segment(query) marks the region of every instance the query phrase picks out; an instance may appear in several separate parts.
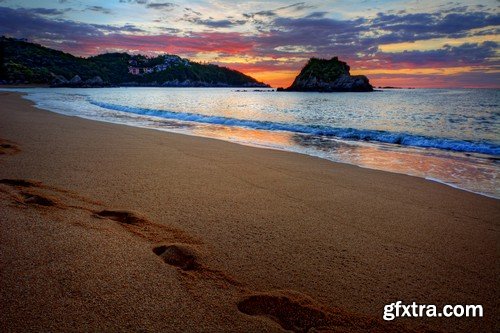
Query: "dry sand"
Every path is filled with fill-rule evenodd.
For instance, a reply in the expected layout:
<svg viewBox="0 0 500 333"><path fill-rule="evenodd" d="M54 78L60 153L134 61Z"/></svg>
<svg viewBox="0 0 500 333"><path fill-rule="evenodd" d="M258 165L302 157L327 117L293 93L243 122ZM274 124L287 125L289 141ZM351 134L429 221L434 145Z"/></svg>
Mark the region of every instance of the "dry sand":
<svg viewBox="0 0 500 333"><path fill-rule="evenodd" d="M0 92L0 283L0 328L1 332L52 331L278 332L287 329L298 331L379 332L432 329L440 331L484 332L499 330L498 258L500 209L499 201L414 177L370 170L291 153L247 147L221 141L91 121L38 110L16 93ZM485 318L435 319L400 319L388 324L382 320L383 306L397 300L427 304L483 304Z"/></svg>

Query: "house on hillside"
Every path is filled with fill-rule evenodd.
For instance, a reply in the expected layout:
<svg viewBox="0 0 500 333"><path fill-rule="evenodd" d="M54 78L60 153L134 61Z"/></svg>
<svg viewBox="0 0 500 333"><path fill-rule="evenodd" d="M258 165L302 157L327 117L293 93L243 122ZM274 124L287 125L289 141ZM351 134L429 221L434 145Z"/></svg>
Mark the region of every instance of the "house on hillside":
<svg viewBox="0 0 500 333"><path fill-rule="evenodd" d="M139 67L129 66L128 68L128 72L133 75L140 75L140 69Z"/></svg>

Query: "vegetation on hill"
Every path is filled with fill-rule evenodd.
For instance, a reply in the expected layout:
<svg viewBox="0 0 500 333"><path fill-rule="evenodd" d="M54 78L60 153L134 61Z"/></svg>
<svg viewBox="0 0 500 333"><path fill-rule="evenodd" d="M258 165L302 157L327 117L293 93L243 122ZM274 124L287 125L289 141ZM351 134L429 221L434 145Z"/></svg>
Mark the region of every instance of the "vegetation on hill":
<svg viewBox="0 0 500 333"><path fill-rule="evenodd" d="M126 53L108 53L86 58L78 57L22 40L4 37L0 37L0 81L7 84L20 83L29 83L52 84L56 78L60 84L77 76L83 81L90 80L98 76L107 85L200 86L264 86L266 85L240 72L216 65L196 63L173 55L162 55L150 58L140 55L130 55ZM137 75L129 74L129 66L136 67L142 71ZM143 69L148 69L147 73Z"/></svg>
<svg viewBox="0 0 500 333"><path fill-rule="evenodd" d="M308 77L315 76L318 80L327 81L332 81L336 79L341 75L349 75L350 67L346 62L340 61L336 56L330 60L314 58L311 58L303 68L300 74L301 77Z"/></svg>
<svg viewBox="0 0 500 333"><path fill-rule="evenodd" d="M303 68L290 87L286 89L280 89L278 90L299 91L341 92L344 91L373 91L373 87L371 86L367 77L362 75L350 76L350 66L345 62L341 61L336 57L329 59L325 59L311 58Z"/></svg>

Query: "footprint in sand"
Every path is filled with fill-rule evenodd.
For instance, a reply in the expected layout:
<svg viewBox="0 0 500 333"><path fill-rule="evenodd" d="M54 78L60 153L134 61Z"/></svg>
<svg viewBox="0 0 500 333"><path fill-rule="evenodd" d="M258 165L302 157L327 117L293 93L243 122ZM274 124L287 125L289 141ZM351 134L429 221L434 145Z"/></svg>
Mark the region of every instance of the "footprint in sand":
<svg viewBox="0 0 500 333"><path fill-rule="evenodd" d="M35 191L32 189L42 187L41 183L29 180L19 179L0 179L0 183L8 186L13 189L7 191L2 189L2 191L10 196L14 202L19 203L26 205L33 205L49 207L55 207L62 208L62 206L57 199L51 197L43 194L37 193L40 191Z"/></svg>
<svg viewBox="0 0 500 333"><path fill-rule="evenodd" d="M35 182L22 179L1 179L0 182L0 184L6 184L4 185L23 187L34 187L39 185L39 183L35 183Z"/></svg>
<svg viewBox="0 0 500 333"><path fill-rule="evenodd" d="M135 212L123 210L113 210L107 209L93 213L95 217L109 219L120 223L121 226L134 235L144 239L152 243L165 243L162 245L156 246L152 249L153 253L160 257L166 264L173 266L185 272L193 272L192 277L199 277L235 286L241 286L241 283L228 274L210 267L202 263L202 256L198 248L202 242L183 231L175 228L153 222Z"/></svg>
<svg viewBox="0 0 500 333"><path fill-rule="evenodd" d="M140 214L131 211L106 209L104 210L94 212L93 216L99 218L109 219L120 223L121 226L131 233L148 241L155 243L172 243L201 244L201 241L191 236L179 229L171 227L161 224L152 222Z"/></svg>
<svg viewBox="0 0 500 333"><path fill-rule="evenodd" d="M58 206L56 202L52 199L39 195L25 192L21 192L22 197L25 204L34 204L47 207Z"/></svg>
<svg viewBox="0 0 500 333"><path fill-rule="evenodd" d="M36 181L23 179L0 179L0 184L5 185L0 191L6 193L16 202L26 205L33 205L45 207L72 208L84 210L92 213L94 217L115 221L132 234L153 243L168 243L163 245L153 247L152 252L160 258L167 264L175 267L184 272L195 272L189 276L217 281L237 287L240 292L248 292L244 285L222 271L215 270L202 263L200 254L196 248L202 243L179 229L152 222L138 213L124 210L115 210L107 209L96 211L86 205L80 206L63 205L58 199L48 196L40 192L47 191L59 195L64 195L66 199L75 199L80 202L102 207L102 204L87 199L68 191L48 186ZM338 309L331 310L316 304L312 299L293 292L276 292L255 294L245 297L237 303L238 310L246 315L265 317L279 324L283 329L298 332L341 331L389 332L408 332L408 330L400 327L362 316L350 314Z"/></svg>
<svg viewBox="0 0 500 333"><path fill-rule="evenodd" d="M136 213L130 211L120 210L103 210L96 213L97 216L110 219L122 223L132 225L138 225L142 223L146 223L146 219L140 216Z"/></svg>
<svg viewBox="0 0 500 333"><path fill-rule="evenodd" d="M325 332L323 331L336 332L416 332L397 324L387 323L377 319L357 314L350 313L339 309L333 309L327 308L316 303L313 299L295 292L288 292L287 291L272 293L259 293L245 297L237 303L237 307L240 312L252 316L262 316L274 321L280 325L283 329L298 332ZM432 332L423 327L419 332Z"/></svg>
<svg viewBox="0 0 500 333"><path fill-rule="evenodd" d="M0 186L0 191L8 195L13 202L24 204L35 204L39 206L63 208L71 208L89 211L93 211L87 206L102 206L102 204L94 200L90 200L81 196L78 194L67 190L43 184L42 182L28 179L0 179L0 185L7 185L5 186Z"/></svg>
<svg viewBox="0 0 500 333"><path fill-rule="evenodd" d="M17 153L21 151L20 150L18 146L12 142L9 141L4 139L0 139L0 155L12 155Z"/></svg>
<svg viewBox="0 0 500 333"><path fill-rule="evenodd" d="M198 261L198 255L194 249L185 244L173 244L169 245L164 245L153 248L153 252L157 255L162 258L164 262L168 264L179 268L185 271L196 270L201 267Z"/></svg>
<svg viewBox="0 0 500 333"><path fill-rule="evenodd" d="M134 212L123 210L110 210L106 209L95 213L96 217L106 218L120 223L127 229L137 235L148 240L155 241L163 241L167 240L176 241L180 231L176 231L177 235L169 235L173 229L149 221L145 218ZM178 267L185 271L195 270L201 267L198 261L199 256L194 248L188 244L180 243L173 243L175 244L163 245L153 248L153 253L162 258L164 262L170 265ZM186 239L186 235L182 235L182 238ZM196 243L191 240L191 243Z"/></svg>
<svg viewBox="0 0 500 333"><path fill-rule="evenodd" d="M196 247L202 244L200 240L179 229L166 225L153 222L142 215L133 211L108 209L96 210L92 206L104 206L99 202L93 201L66 190L45 185L37 181L22 179L0 179L0 185L6 185L5 187L0 186L0 192L6 193L14 202L26 205L33 205L46 207L67 208L76 209L90 212L93 217L114 221L133 235L154 244L165 244L153 248L153 253L160 257L164 262L183 271L195 271L197 276L220 281L233 285L241 285L234 278L222 272L201 264L201 257ZM62 200L74 200L72 205ZM46 195L45 191L55 195L54 197Z"/></svg>
<svg viewBox="0 0 500 333"><path fill-rule="evenodd" d="M287 296L264 294L257 294L245 298L237 304L239 311L248 315L255 316L264 316L276 322L285 330L291 330L295 332L308 332L311 328L319 329L331 326L332 320L326 312L314 307L310 304L304 304L297 300L293 300Z"/></svg>

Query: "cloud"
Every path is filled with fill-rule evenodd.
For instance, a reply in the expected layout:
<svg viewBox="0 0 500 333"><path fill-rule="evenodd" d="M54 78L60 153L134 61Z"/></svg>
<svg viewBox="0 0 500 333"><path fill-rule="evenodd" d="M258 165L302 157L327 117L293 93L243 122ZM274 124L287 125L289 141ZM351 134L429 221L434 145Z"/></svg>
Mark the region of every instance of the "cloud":
<svg viewBox="0 0 500 333"><path fill-rule="evenodd" d="M385 61L392 64L398 64L405 63L414 66L427 66L446 67L463 66L480 65L486 63L489 59L494 58L498 47L498 43L491 41L480 43L466 43L459 46L455 46L445 45L442 49L423 51L406 51L399 53L386 54L383 56Z"/></svg>
<svg viewBox="0 0 500 333"><path fill-rule="evenodd" d="M0 7L0 35L28 38L31 40L43 39L50 42L55 45L65 40L72 40L79 41L81 38L102 36L106 33L132 33L143 32L143 30L131 24L126 24L121 26L84 23L61 19L53 20L46 18L36 10L26 9L13 9L5 7Z"/></svg>
<svg viewBox="0 0 500 333"><path fill-rule="evenodd" d="M320 12L313 12L309 14L305 17L307 19L322 18L328 14L328 12L322 11Z"/></svg>
<svg viewBox="0 0 500 333"><path fill-rule="evenodd" d="M78 43L71 44L65 42L64 49L68 52L72 52L82 55L90 55L98 53L103 53L110 50L118 50L138 52L149 54L157 52L163 53L178 54L188 57L192 57L201 52L213 52L233 55L248 54L252 52L253 42L245 37L237 33L202 32L203 33L192 33L188 36L179 36L166 34L152 35L145 36L141 35L108 34L95 37L83 37L79 39Z"/></svg>
<svg viewBox="0 0 500 333"><path fill-rule="evenodd" d="M103 6L89 6L88 5L87 10L95 11L96 12L100 12L104 14L110 14L113 12L110 9L102 7Z"/></svg>
<svg viewBox="0 0 500 333"><path fill-rule="evenodd" d="M67 10L51 9L47 8L31 8L27 9L23 8L18 9L29 15L31 14L49 16L53 16L60 15L64 14Z"/></svg>
<svg viewBox="0 0 500 333"><path fill-rule="evenodd" d="M494 73L476 72L472 71L453 74L441 75L413 74L408 74L404 75L398 74L393 75L381 74L370 75L370 82L377 86L395 86L425 88L430 88L434 87L439 88L447 87L462 88L480 87L481 88L500 88L499 81L500 83L500 73Z"/></svg>
<svg viewBox="0 0 500 333"><path fill-rule="evenodd" d="M154 9L165 10L172 10L179 5L176 4L171 2L158 2L147 0L119 0L120 3L133 3L137 4L144 5L148 8Z"/></svg>
<svg viewBox="0 0 500 333"><path fill-rule="evenodd" d="M230 20L226 19L220 20L209 19L193 18L186 18L185 21L192 23L214 28L227 28L232 27L238 25L242 25L246 23L246 21L242 20Z"/></svg>
<svg viewBox="0 0 500 333"><path fill-rule="evenodd" d="M457 38L469 35L471 30L500 25L500 15L483 12L461 12L445 13L441 12L429 13L417 13L397 15L393 14L378 13L376 17L366 22L367 27L386 32L379 39L379 43L399 42L403 42L444 37L452 37Z"/></svg>
<svg viewBox="0 0 500 333"><path fill-rule="evenodd" d="M237 20L232 17L227 17L226 19L218 20L211 17L207 18L203 18L203 15L199 12L195 11L190 8L184 8L185 12L183 16L180 20L184 21L198 25L203 25L207 27L216 28L228 28L239 25L244 25L247 21L245 20Z"/></svg>
<svg viewBox="0 0 500 333"><path fill-rule="evenodd" d="M202 16L202 14L201 13L196 11L191 8L190 8L187 7L183 9L187 12L189 12L193 13L193 14L198 16Z"/></svg>
<svg viewBox="0 0 500 333"><path fill-rule="evenodd" d="M288 10L295 11L293 12L298 12L307 9L314 8L314 6L310 5L308 5L304 2L298 2L300 3L295 3L290 5L284 6L269 10L263 10L251 13L244 13L243 16L247 18L266 17L275 17L279 16L281 11L282 12Z"/></svg>
<svg viewBox="0 0 500 333"><path fill-rule="evenodd" d="M110 51L138 52L147 53L158 52L190 55L194 56L201 52L219 52L227 54L251 54L254 43L251 39L238 33L222 33L216 32L188 33L182 36L178 36L169 31L163 34L145 35L145 31L132 24L119 25L91 24L60 19L56 20L50 20L31 11L0 7L0 35L5 35L10 37L25 38L43 45L82 56L93 55Z"/></svg>
<svg viewBox="0 0 500 333"><path fill-rule="evenodd" d="M162 9L172 10L173 8L177 7L177 5L173 3L168 2L164 2L158 3L159 2L156 2L152 3L148 3L146 6L147 8Z"/></svg>
<svg viewBox="0 0 500 333"><path fill-rule="evenodd" d="M143 4L147 4L148 2L148 0L119 0L120 3L132 3Z"/></svg>
<svg viewBox="0 0 500 333"><path fill-rule="evenodd" d="M360 39L360 33L366 30L361 26L364 22L364 19L344 20L339 20L327 18L300 18L278 17L272 21L270 31L260 38L257 41L262 53L266 53L272 50L280 52L287 52L292 47L298 48L302 46L308 46L309 50L314 49L316 56L332 57L330 55L337 55L344 56L358 52L365 51L370 47L364 44ZM304 51L304 56L310 55L311 52Z"/></svg>
<svg viewBox="0 0 500 333"><path fill-rule="evenodd" d="M289 5L277 8L276 11L284 10L288 9L292 9L296 11L300 11L305 9L314 8L314 6L310 5L308 5L304 2L298 2L300 3L296 3Z"/></svg>

